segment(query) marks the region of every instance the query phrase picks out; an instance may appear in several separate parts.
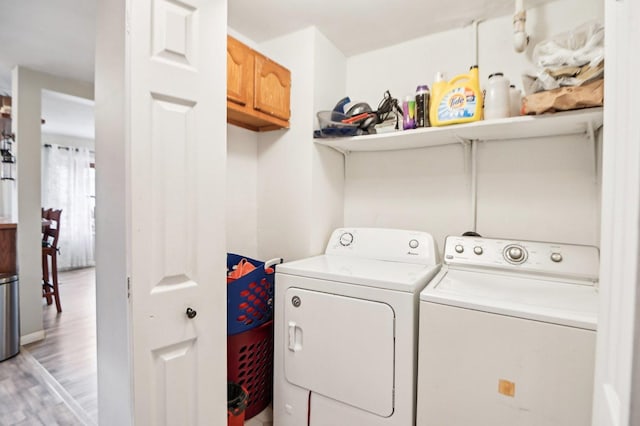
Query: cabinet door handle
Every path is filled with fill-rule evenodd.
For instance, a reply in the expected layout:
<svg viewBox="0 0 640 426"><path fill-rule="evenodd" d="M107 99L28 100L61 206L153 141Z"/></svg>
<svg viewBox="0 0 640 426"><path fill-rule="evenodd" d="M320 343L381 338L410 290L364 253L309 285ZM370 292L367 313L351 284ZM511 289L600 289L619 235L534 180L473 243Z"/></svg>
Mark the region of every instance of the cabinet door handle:
<svg viewBox="0 0 640 426"><path fill-rule="evenodd" d="M186 310L186 314L189 319L192 319L196 317L197 313L198 312L194 310L190 307L189 306Z"/></svg>

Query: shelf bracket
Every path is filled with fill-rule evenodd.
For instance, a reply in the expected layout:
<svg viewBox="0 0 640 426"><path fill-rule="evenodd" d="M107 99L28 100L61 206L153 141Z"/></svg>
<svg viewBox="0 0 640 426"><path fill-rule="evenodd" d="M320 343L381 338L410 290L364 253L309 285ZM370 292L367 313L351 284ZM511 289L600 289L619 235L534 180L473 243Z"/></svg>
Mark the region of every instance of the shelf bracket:
<svg viewBox="0 0 640 426"><path fill-rule="evenodd" d="M464 150L464 169L465 173L469 173L471 168L470 166L471 156L471 150L472 140L464 138L458 135L454 135L454 137L462 146Z"/></svg>
<svg viewBox="0 0 640 426"><path fill-rule="evenodd" d="M465 173L468 177L470 194L471 220L471 230L476 233L477 223L477 147L480 140L462 138L458 135L454 135L455 139L462 145L464 152L464 169Z"/></svg>
<svg viewBox="0 0 640 426"><path fill-rule="evenodd" d="M470 165L470 192L471 214L471 229L473 232L477 232L477 163L477 151L479 140L473 140L470 144L470 157L469 161Z"/></svg>
<svg viewBox="0 0 640 426"><path fill-rule="evenodd" d="M347 149L340 148L335 146L325 145L319 144L322 146L332 149L341 154L345 157L349 156L349 153L350 155L352 151Z"/></svg>
<svg viewBox="0 0 640 426"><path fill-rule="evenodd" d="M472 141L471 139L467 139L462 137L458 135L454 135L454 138L465 147L470 145Z"/></svg>
<svg viewBox="0 0 640 426"><path fill-rule="evenodd" d="M596 184L599 179L599 164L598 146L596 136L596 130L594 127L594 123L590 120L586 122L586 137L589 142L592 157L593 173Z"/></svg>

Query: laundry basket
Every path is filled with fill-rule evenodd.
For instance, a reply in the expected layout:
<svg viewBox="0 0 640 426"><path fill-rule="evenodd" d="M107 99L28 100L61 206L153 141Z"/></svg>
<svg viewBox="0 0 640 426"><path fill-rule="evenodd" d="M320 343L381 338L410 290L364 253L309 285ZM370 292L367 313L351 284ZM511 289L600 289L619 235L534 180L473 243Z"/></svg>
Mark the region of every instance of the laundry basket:
<svg viewBox="0 0 640 426"><path fill-rule="evenodd" d="M228 381L234 382L245 388L249 395L244 419L250 419L266 408L272 400L273 386L273 320L253 329L227 337L227 361Z"/></svg>
<svg viewBox="0 0 640 426"><path fill-rule="evenodd" d="M282 263L282 259L278 258L263 262L228 252L227 257L227 268L229 272L235 267L243 262L247 262L256 267L251 272L236 279L227 278L227 335L233 335L247 331L259 326L273 319L273 298L275 270L274 265Z"/></svg>

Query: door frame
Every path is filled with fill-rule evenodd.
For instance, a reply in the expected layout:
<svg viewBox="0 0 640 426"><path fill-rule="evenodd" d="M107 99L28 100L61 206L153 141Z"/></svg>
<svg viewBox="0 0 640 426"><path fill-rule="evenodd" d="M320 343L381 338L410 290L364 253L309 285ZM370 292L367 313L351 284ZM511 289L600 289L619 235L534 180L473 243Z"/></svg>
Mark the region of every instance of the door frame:
<svg viewBox="0 0 640 426"><path fill-rule="evenodd" d="M640 37L637 23L640 19L640 7L635 0L605 0L605 46L606 66L604 124L601 238L600 303L594 396L593 426L623 426L640 422L640 405L638 391L640 371L640 312L637 308L640 304L638 261L640 249L640 125L636 117L640 116L640 106L637 102L640 86L637 77L631 73L640 67L640 54L634 45Z"/></svg>
<svg viewBox="0 0 640 426"><path fill-rule="evenodd" d="M21 346L44 339L41 284L42 279L41 244L41 212L42 202L41 175L42 139L41 123L42 115L42 91L47 90L90 100L94 100L94 87L91 83L60 77L37 71L21 66L16 66L12 71L13 117L12 128L16 136L17 158L17 257L21 284L20 289Z"/></svg>

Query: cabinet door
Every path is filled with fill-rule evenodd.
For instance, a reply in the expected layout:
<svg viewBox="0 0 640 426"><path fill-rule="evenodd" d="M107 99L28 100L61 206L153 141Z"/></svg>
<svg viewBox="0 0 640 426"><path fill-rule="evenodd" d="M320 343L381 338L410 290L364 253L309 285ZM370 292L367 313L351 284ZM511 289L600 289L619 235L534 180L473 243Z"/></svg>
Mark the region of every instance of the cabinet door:
<svg viewBox="0 0 640 426"><path fill-rule="evenodd" d="M236 103L243 106L249 103L250 97L249 87L252 83L253 65L253 53L251 49L228 35L227 40L227 99L232 102Z"/></svg>
<svg viewBox="0 0 640 426"><path fill-rule="evenodd" d="M290 114L290 97L291 75L289 70L261 55L256 53L255 56L255 74L254 97L254 109L284 120L289 120Z"/></svg>

